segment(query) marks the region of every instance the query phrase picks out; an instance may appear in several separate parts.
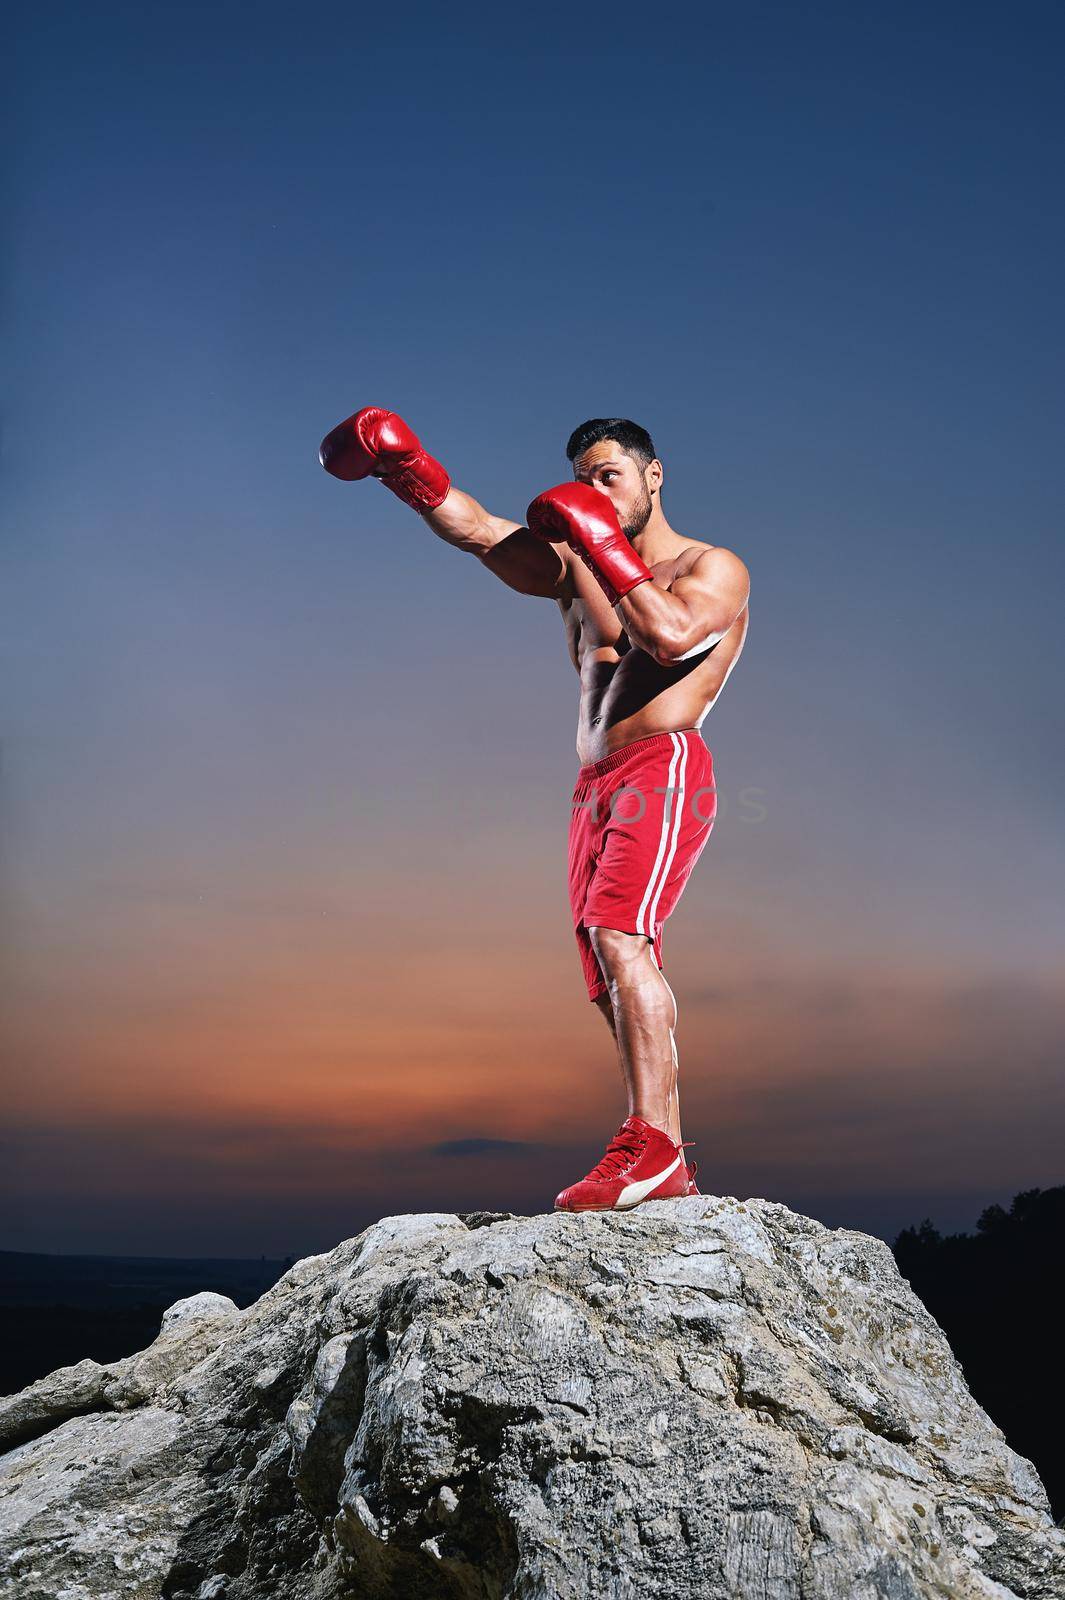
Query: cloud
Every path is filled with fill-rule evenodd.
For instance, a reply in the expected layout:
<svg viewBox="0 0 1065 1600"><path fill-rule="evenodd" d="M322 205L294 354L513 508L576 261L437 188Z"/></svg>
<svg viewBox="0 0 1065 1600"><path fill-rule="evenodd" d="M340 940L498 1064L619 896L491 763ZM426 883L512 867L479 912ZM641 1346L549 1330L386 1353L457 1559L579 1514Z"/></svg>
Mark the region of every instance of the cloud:
<svg viewBox="0 0 1065 1600"><path fill-rule="evenodd" d="M530 1153L543 1147L532 1142L477 1136L471 1136L442 1141L426 1147L426 1153L446 1157L466 1157L500 1153Z"/></svg>

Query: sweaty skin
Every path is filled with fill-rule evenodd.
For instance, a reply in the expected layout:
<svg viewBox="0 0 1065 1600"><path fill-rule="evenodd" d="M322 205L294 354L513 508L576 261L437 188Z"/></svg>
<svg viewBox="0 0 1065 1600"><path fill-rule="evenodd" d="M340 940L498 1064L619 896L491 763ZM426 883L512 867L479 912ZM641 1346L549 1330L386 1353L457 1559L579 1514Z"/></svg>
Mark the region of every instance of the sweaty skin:
<svg viewBox="0 0 1065 1600"><path fill-rule="evenodd" d="M419 513L441 539L476 556L507 585L521 593L555 599L562 615L570 655L580 679L577 754L582 763L594 762L647 735L700 727L742 652L749 624L749 577L745 565L729 550L677 534L661 509L662 464L657 459L644 468L609 438L593 445L574 462L574 475L610 498L626 537L653 573L653 581L640 583L613 608L593 575L566 543L546 543L520 524L491 515L475 499L453 486L437 509ZM629 1095L629 1114L642 1117L681 1143L675 1037L677 1014L673 992L653 961L646 938L604 927L588 930L609 990L597 1003L614 1035Z"/></svg>
<svg viewBox="0 0 1065 1600"><path fill-rule="evenodd" d="M475 554L507 584L521 592L555 599L562 615L570 656L581 680L576 751L582 763L595 761L628 743L651 734L700 727L743 650L749 619L747 568L730 551L675 533L663 516L660 503L661 463L655 462L644 471L609 439L594 445L574 462L574 477L595 487L612 501L625 532L654 575L654 588L671 595L690 583L697 564L720 567L731 594L723 619L707 616L707 627L690 642L694 647L709 635L711 622L725 620L729 624L714 643L688 659L668 665L650 652L647 626L662 619L645 617L650 599L643 584L612 609L593 575L564 543L546 545L518 523L489 515L473 498L452 487L441 506L422 516L441 537ZM632 521L646 518L638 534L629 531Z"/></svg>
<svg viewBox="0 0 1065 1600"><path fill-rule="evenodd" d="M569 557L566 591L559 599L571 658L580 676L577 752L582 764L596 761L629 743L652 734L700 727L743 649L750 610L746 604L722 639L693 658L666 667L636 646L586 567ZM712 546L676 535L676 550L658 561L643 554L653 572L655 585L670 592L674 581L689 572L695 560Z"/></svg>

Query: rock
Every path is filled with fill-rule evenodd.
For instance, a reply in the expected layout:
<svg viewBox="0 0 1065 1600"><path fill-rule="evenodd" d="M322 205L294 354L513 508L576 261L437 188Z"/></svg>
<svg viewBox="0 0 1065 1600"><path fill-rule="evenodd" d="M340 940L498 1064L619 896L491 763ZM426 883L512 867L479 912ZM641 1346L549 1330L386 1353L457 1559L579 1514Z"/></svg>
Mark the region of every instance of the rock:
<svg viewBox="0 0 1065 1600"><path fill-rule="evenodd" d="M902 1279L882 1241L828 1229L769 1202L693 1197L647 1204L628 1214L437 1214L388 1217L333 1251L298 1263L254 1306L243 1312L211 1295L180 1302L150 1349L107 1368L83 1361L0 1403L0 1595L21 1600L342 1600L931 1600L1060 1600L1065 1593L1065 1538L1054 1528L1039 1480L972 1399L942 1333Z"/></svg>
<svg viewBox="0 0 1065 1600"><path fill-rule="evenodd" d="M107 1387L117 1376L117 1368L100 1365L88 1358L73 1366L59 1369L35 1382L14 1396L0 1398L0 1450L42 1433L72 1417L104 1408Z"/></svg>
<svg viewBox="0 0 1065 1600"><path fill-rule="evenodd" d="M209 1319L228 1316L239 1309L230 1297L215 1292L205 1291L182 1299L172 1304L162 1315L161 1331L166 1332L179 1322L194 1319Z"/></svg>

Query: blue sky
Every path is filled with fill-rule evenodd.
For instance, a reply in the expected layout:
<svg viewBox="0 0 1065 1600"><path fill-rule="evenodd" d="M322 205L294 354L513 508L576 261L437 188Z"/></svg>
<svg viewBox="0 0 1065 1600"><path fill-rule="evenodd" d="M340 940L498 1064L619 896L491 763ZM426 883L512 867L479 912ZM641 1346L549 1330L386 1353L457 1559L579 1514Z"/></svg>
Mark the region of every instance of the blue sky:
<svg viewBox="0 0 1065 1600"><path fill-rule="evenodd" d="M182 1222L180 1157L196 1134L248 1118L251 1209L233 1250L324 1247L343 1203L314 1189L316 1139L337 1119L388 1151L465 1138L551 1144L580 1165L620 1120L618 1083L580 991L562 879L577 686L552 607L510 594L374 485L339 486L316 463L321 434L363 402L400 409L461 485L507 516L566 473L563 441L586 415L628 414L650 428L666 468L665 510L679 531L737 549L752 571L752 628L743 662L705 726L725 802L715 836L668 935L689 1016L691 1136L751 1127L751 1153L721 1177L861 1225L902 1225L919 1206L960 1222L982 1197L1062 1177L1050 1131L1062 1097L1061 520L1061 12L1057 7L773 5L513 11L465 7L309 16L293 6L103 6L25 11L16 24L6 206L1 823L10 950L13 1246L200 1249ZM279 1225L275 1120L304 1105L298 1238ZM544 1185L534 1154L469 1179L471 1191L532 1207ZM176 1159L169 1189L130 1158L128 1185L114 1192L115 1152L142 1147L148 1129ZM481 1025L511 1074L497 1098L461 1067ZM418 1169L417 1204L452 1204L455 1159ZM359 1202L368 1214L407 1208L386 1164ZM337 1042L317 1089L300 1089L326 1013ZM384 1063L409 1086L409 1117L384 1108L377 1085ZM854 1091L848 1061L863 1083L847 1124L862 1161L843 1159L835 1116ZM533 1102L543 1052L561 1066L546 1124ZM236 1009L245 1068L223 1106ZM222 1139L203 1183L229 1184L233 1155ZM920 1161L899 1160L907 1127L927 1123ZM435 1094L416 1088L436 1053L451 1064ZM558 1110L585 1071L575 1123Z"/></svg>

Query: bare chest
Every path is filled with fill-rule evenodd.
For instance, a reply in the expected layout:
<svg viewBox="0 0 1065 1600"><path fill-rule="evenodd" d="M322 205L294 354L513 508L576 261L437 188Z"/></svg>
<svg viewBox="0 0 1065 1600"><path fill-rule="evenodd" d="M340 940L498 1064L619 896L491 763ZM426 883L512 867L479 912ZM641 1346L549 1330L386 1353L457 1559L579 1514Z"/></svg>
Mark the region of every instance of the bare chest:
<svg viewBox="0 0 1065 1600"><path fill-rule="evenodd" d="M586 663L616 664L633 649L627 633L596 580L580 561L574 561L572 571L572 581L567 595L559 600L570 657L579 672ZM690 568L704 546L696 546L693 551L684 551L674 559L651 566L655 585L668 591L675 580Z"/></svg>

